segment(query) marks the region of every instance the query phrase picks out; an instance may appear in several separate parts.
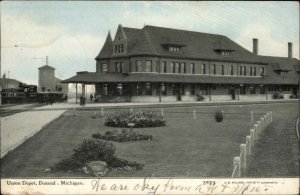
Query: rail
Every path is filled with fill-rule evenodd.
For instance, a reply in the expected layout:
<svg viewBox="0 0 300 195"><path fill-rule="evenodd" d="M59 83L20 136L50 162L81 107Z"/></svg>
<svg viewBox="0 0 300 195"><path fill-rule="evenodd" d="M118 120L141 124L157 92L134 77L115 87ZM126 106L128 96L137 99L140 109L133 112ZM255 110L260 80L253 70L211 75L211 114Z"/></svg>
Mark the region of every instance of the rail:
<svg viewBox="0 0 300 195"><path fill-rule="evenodd" d="M299 118L298 116L296 123L296 127L295 128L298 139L299 139Z"/></svg>

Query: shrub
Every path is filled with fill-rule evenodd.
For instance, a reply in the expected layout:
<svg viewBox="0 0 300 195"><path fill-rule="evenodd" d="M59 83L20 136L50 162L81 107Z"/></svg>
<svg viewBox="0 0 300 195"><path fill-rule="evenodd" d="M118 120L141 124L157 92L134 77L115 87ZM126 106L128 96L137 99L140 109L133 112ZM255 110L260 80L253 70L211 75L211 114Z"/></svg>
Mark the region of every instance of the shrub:
<svg viewBox="0 0 300 195"><path fill-rule="evenodd" d="M218 122L222 122L223 120L223 112L221 111L216 111L215 114L215 120Z"/></svg>
<svg viewBox="0 0 300 195"><path fill-rule="evenodd" d="M274 92L273 95L273 99L283 99L284 97L282 93L280 92Z"/></svg>
<svg viewBox="0 0 300 195"><path fill-rule="evenodd" d="M142 112L138 111L140 112L119 112L111 114L106 118L105 123L106 126L115 127L127 127L128 123L135 123L135 128L138 127L154 127L165 126L166 123L163 117L155 114L156 113L150 112Z"/></svg>
<svg viewBox="0 0 300 195"><path fill-rule="evenodd" d="M99 140L89 139L91 140L84 140L81 145L77 148L74 149L74 153L72 155L70 159L65 159L61 161L54 166L54 169L58 170L62 170L66 171L73 170L77 169L83 166L86 162L98 160L105 161L109 160L114 157L115 149L115 148L112 143L106 142Z"/></svg>
<svg viewBox="0 0 300 195"><path fill-rule="evenodd" d="M106 162L109 168L121 168L128 167L138 170L143 168L143 165L135 162L131 162L117 158L115 155L115 148L112 143L94 139L90 139L88 140L84 140L78 148L74 149L74 153L72 155L69 159L65 159L59 162L52 167L51 170L58 171L71 171L78 170L83 167L84 167L87 162L96 161L102 161Z"/></svg>
<svg viewBox="0 0 300 195"><path fill-rule="evenodd" d="M139 163L133 162L129 162L129 161L117 158L114 158L110 159L110 161L107 161L108 166L111 168L122 168L120 169L127 167L131 167L133 169L137 170L141 170L144 166L144 165Z"/></svg>
<svg viewBox="0 0 300 195"><path fill-rule="evenodd" d="M96 139L101 139L115 141L122 142L137 141L146 140L150 140L152 139L152 135L144 135L134 132L130 132L129 130L125 129L124 128L121 132L115 131L106 131L104 135L100 134L101 133L93 134L92 137Z"/></svg>

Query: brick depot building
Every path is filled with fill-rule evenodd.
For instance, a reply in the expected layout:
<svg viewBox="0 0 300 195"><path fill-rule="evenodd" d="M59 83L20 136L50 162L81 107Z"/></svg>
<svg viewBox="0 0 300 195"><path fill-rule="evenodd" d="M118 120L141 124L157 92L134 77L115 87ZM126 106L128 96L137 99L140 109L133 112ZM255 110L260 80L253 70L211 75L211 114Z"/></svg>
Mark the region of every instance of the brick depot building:
<svg viewBox="0 0 300 195"><path fill-rule="evenodd" d="M96 72L79 72L74 76L62 82L67 83L83 84L82 96L86 84L95 84L95 95L101 95L103 101L117 98L121 101L142 102L192 101L196 101L199 95L205 97L205 101L244 100L259 100L272 99L275 92L281 93L286 100L293 94L298 94L299 60L292 58L292 42L287 45L288 57L274 57L258 55L258 40L253 38L253 52L250 52L225 36L196 32L151 26L145 26L141 29L123 27L119 25L113 41L109 32L104 45L96 59Z"/></svg>

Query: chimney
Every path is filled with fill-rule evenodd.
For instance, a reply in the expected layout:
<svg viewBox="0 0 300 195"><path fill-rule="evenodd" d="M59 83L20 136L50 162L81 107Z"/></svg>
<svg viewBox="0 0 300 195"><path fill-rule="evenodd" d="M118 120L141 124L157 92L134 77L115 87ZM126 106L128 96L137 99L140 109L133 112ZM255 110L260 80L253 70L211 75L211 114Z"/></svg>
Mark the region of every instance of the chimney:
<svg viewBox="0 0 300 195"><path fill-rule="evenodd" d="M253 38L253 54L258 55L258 39L257 38Z"/></svg>
<svg viewBox="0 0 300 195"><path fill-rule="evenodd" d="M292 58L292 43L290 42L288 42L288 58Z"/></svg>

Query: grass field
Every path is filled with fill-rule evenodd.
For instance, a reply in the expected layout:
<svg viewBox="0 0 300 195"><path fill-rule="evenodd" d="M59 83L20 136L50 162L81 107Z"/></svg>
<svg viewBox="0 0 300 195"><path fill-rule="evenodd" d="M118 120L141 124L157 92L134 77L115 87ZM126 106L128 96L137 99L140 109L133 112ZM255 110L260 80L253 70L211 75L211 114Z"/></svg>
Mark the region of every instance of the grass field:
<svg viewBox="0 0 300 195"><path fill-rule="evenodd" d="M138 128L133 130L136 132L153 135L153 140L147 141L124 143L114 142L117 156L124 159L145 164L144 170L131 172L121 171L112 171L108 173L107 177L230 177L232 170L233 157L239 155L239 145L245 142L245 138L249 133L250 128L252 127L250 111L253 110L254 114L254 119L258 120L262 114L269 111L273 111L273 123L272 127L276 129L284 127L276 124L283 124L288 120L291 124L296 120L297 112L297 103L279 103L275 104L232 106L201 106L187 108L181 107L175 107L165 108L165 118L168 126L153 128ZM8 154L1 162L1 176L5 178L10 177L87 177L78 173L45 173L45 170L62 159L67 158L72 154L72 150L86 138L91 138L91 135L98 132L103 133L108 130L112 130L116 128L104 126L104 118L100 119L92 119L91 116L96 111L76 111L75 117L73 111L68 111L63 116L52 123L27 141L14 151ZM214 112L217 110L224 110L225 115L223 123L216 123L214 119ZM193 119L193 110L197 110L197 120ZM143 110L160 111L160 109L153 108ZM289 176L290 172L285 172L282 176ZM121 111L116 108L108 112ZM290 147L298 147L297 144ZM284 133L279 136L285 136Z"/></svg>

